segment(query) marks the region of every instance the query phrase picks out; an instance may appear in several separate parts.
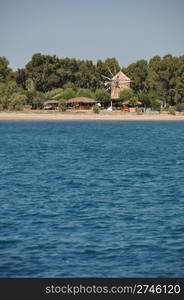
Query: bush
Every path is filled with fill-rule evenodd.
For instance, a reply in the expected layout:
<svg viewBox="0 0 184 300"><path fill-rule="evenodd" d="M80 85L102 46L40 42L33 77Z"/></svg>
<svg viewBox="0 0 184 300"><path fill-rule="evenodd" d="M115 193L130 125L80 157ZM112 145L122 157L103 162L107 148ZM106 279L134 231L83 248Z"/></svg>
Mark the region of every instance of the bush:
<svg viewBox="0 0 184 300"><path fill-rule="evenodd" d="M9 104L9 100L7 96L2 96L1 98L0 96L0 100L1 110L5 110L8 109Z"/></svg>
<svg viewBox="0 0 184 300"><path fill-rule="evenodd" d="M143 113L143 109L141 108L136 108L136 112L138 115L142 115Z"/></svg>
<svg viewBox="0 0 184 300"><path fill-rule="evenodd" d="M64 112L65 110L66 112L66 103L64 99L63 99L61 100L60 101L58 107L60 111Z"/></svg>
<svg viewBox="0 0 184 300"><path fill-rule="evenodd" d="M95 113L99 114L100 112L100 111L99 107L95 105L94 107L93 105L93 113Z"/></svg>
<svg viewBox="0 0 184 300"><path fill-rule="evenodd" d="M168 113L172 115L176 115L176 112L174 107L170 106L168 112Z"/></svg>

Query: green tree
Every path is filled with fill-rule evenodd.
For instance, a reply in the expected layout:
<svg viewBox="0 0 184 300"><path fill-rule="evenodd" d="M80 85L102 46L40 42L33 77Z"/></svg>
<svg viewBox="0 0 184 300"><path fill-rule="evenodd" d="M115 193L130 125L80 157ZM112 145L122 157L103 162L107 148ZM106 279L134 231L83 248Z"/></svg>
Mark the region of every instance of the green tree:
<svg viewBox="0 0 184 300"><path fill-rule="evenodd" d="M9 107L7 107L11 110L21 110L23 109L25 104L26 104L26 99L27 101L26 95L23 95L22 93L22 95L18 93L13 93L15 94L12 94L9 100Z"/></svg>
<svg viewBox="0 0 184 300"><path fill-rule="evenodd" d="M107 58L104 63L104 65L107 71L106 74L108 74L110 78L114 75L116 75L116 72L117 74L120 70L121 69L119 64L116 58L112 57L114 58Z"/></svg>
<svg viewBox="0 0 184 300"><path fill-rule="evenodd" d="M79 89L76 94L76 97L83 97L94 98L94 93L92 92L88 89Z"/></svg>
<svg viewBox="0 0 184 300"><path fill-rule="evenodd" d="M93 65L92 61L88 61L80 61L78 62L79 66L79 68L77 72L75 74L75 79L76 87L80 88L89 89L93 90L93 91L97 88L98 84L98 78L99 74L97 74L95 65Z"/></svg>
<svg viewBox="0 0 184 300"><path fill-rule="evenodd" d="M70 81L66 82L62 87L63 89L72 88L74 91L76 88L75 83Z"/></svg>
<svg viewBox="0 0 184 300"><path fill-rule="evenodd" d="M62 89L64 88L55 88L57 89L53 89L49 91L46 93L45 94L45 98L47 99L51 98L49 99L56 99L56 100L61 98L61 96L64 90Z"/></svg>
<svg viewBox="0 0 184 300"><path fill-rule="evenodd" d="M35 90L26 91L28 90L24 91L24 96L25 94L27 101L26 99L26 104L33 106L32 105L34 104L35 100L33 100L37 97L37 93L39 93Z"/></svg>
<svg viewBox="0 0 184 300"><path fill-rule="evenodd" d="M122 102L128 101L135 96L135 92L133 90L129 89L125 89L121 91L120 92L119 100Z"/></svg>
<svg viewBox="0 0 184 300"><path fill-rule="evenodd" d="M138 100L142 103L142 105L146 107L150 107L152 104L156 99L156 95L152 92L146 92L140 91L137 96L138 96Z"/></svg>
<svg viewBox="0 0 184 300"><path fill-rule="evenodd" d="M4 95L0 97L0 110L2 111L3 110L7 110L9 106L9 98L5 95Z"/></svg>
<svg viewBox="0 0 184 300"><path fill-rule="evenodd" d="M95 93L95 99L102 104L107 103L111 102L109 101L111 100L110 95L107 91L108 90L102 89L97 89Z"/></svg>
<svg viewBox="0 0 184 300"><path fill-rule="evenodd" d="M35 90L35 86L34 81L30 78L27 79L25 85L26 83L26 89L29 91Z"/></svg>
<svg viewBox="0 0 184 300"><path fill-rule="evenodd" d="M86 89L94 93L96 90L103 89L106 81L113 76L116 72L120 71L120 67L116 58L108 58L104 61L98 60L96 64L89 60L77 60L73 58L59 58L54 55L44 55L40 53L35 53L24 69L18 69L14 74L8 66L8 60L2 56L0 59L0 83L10 83L15 78L19 88L32 90L34 85L29 82L34 83L35 90L46 93L53 90L61 88L65 89L62 93L71 94L68 90L70 87L73 91L71 96L80 89L84 90ZM167 54L162 58L157 56L152 57L148 63L146 60L140 60L131 64L128 67L121 70L132 80L131 87L139 98L139 93L143 93L142 97L145 106L151 102L149 94L154 94L156 98L162 101L165 106L176 105L183 102L184 96L184 56L177 57Z"/></svg>
<svg viewBox="0 0 184 300"><path fill-rule="evenodd" d="M4 109L4 110L9 109L17 109L17 110L21 109L26 102L27 98L23 90L15 83L17 82L8 82L10 83L5 83L0 85L0 102L1 110ZM17 99L20 98L20 101Z"/></svg>
<svg viewBox="0 0 184 300"><path fill-rule="evenodd" d="M9 62L7 58L3 56L4 57L0 57L0 83L4 83L11 79L12 73L12 72L11 68L7 67L9 66Z"/></svg>
<svg viewBox="0 0 184 300"><path fill-rule="evenodd" d="M122 71L132 80L131 84L131 88L136 92L141 91L147 91L147 86L146 81L148 73L148 64L146 60L140 60L135 63L130 64L127 68L123 68Z"/></svg>
<svg viewBox="0 0 184 300"><path fill-rule="evenodd" d="M69 88L65 90L60 94L60 99L63 99L67 100L75 97L76 95L75 91L71 88Z"/></svg>
<svg viewBox="0 0 184 300"><path fill-rule="evenodd" d="M7 83L5 83L0 85L0 97L5 96L7 96L9 98L12 94L17 92L21 92L21 90L19 86L17 85L15 81L11 81Z"/></svg>
<svg viewBox="0 0 184 300"><path fill-rule="evenodd" d="M45 92L53 88L56 88L60 86L60 78L56 71L59 65L59 60L60 59L55 56L45 55L38 53L33 55L31 60L26 66L26 71L29 75L29 79L31 77L35 84L36 89L40 91Z"/></svg>
<svg viewBox="0 0 184 300"><path fill-rule="evenodd" d="M26 82L28 78L28 72L24 69L18 69L15 73L15 79L17 84L24 89L26 89Z"/></svg>
<svg viewBox="0 0 184 300"><path fill-rule="evenodd" d="M105 84L108 80L108 78L112 78L115 74L119 72L121 68L116 58L108 58L103 62L102 60L98 60L96 66L96 76L98 83L96 87L97 89L102 88L104 88Z"/></svg>
<svg viewBox="0 0 184 300"><path fill-rule="evenodd" d="M173 56L169 54L161 58L158 56L153 57L149 62L148 70L147 83L149 91L153 91L156 95L158 99L162 100L164 104L164 106L169 105L173 105L179 101L180 97L179 92L178 94L179 88L176 84L180 81L180 77L181 73L179 71L180 62L180 58L172 57Z"/></svg>
<svg viewBox="0 0 184 300"><path fill-rule="evenodd" d="M36 93L32 99L32 103L29 103L32 105L32 109L39 109L43 107L43 101L45 98L45 97L44 93L37 91L36 92Z"/></svg>

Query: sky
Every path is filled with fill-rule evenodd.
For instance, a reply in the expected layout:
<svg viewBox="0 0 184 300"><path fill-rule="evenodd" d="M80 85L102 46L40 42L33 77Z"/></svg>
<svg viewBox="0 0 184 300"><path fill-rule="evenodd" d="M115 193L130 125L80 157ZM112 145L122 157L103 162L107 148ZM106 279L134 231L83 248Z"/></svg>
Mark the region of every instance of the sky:
<svg viewBox="0 0 184 300"><path fill-rule="evenodd" d="M61 58L67 57L92 60L95 64L98 59L104 60L109 57L115 57L123 68L140 59L144 59L148 60L155 55L163 56L169 53L175 56L179 56L184 55L184 0L0 0L0 56L5 56L10 61L10 67L14 69L23 68L30 61L33 54L38 53L56 55Z"/></svg>

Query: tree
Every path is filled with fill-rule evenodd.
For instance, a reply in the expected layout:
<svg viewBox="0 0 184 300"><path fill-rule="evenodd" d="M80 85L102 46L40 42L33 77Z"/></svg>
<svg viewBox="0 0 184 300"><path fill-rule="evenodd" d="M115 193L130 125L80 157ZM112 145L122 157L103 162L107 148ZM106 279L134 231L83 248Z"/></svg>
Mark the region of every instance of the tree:
<svg viewBox="0 0 184 300"><path fill-rule="evenodd" d="M164 102L164 107L166 107L166 105L174 105L178 101L180 97L178 93L179 88L177 84L180 80L179 68L180 64L180 58L172 57L172 55L168 54L169 55L165 55L162 59L158 56L153 57L149 62L148 71L147 82L148 90L155 93L158 99L159 99Z"/></svg>
<svg viewBox="0 0 184 300"><path fill-rule="evenodd" d="M95 88L103 88L105 85L105 83L108 79L109 78L112 78L116 73L120 71L120 66L116 58L108 58L103 62L102 60L98 60L96 66L96 70L97 72L96 77L98 81L97 87ZM109 77L107 78L105 77Z"/></svg>
<svg viewBox="0 0 184 300"><path fill-rule="evenodd" d="M128 101L135 96L135 92L133 90L129 89L125 89L121 91L120 90L119 100L122 102Z"/></svg>
<svg viewBox="0 0 184 300"><path fill-rule="evenodd" d="M36 93L32 99L32 103L29 103L32 105L32 109L36 109L44 107L43 106L43 101L45 97L44 93L37 91L36 92Z"/></svg>
<svg viewBox="0 0 184 300"><path fill-rule="evenodd" d="M52 99L56 99L56 100L61 98L61 96L64 91L62 88L55 88L57 89L53 89L49 91L46 93L45 94L45 98L49 98L48 99L50 98Z"/></svg>
<svg viewBox="0 0 184 300"><path fill-rule="evenodd" d="M25 94L27 101L26 99L26 104L33 106L32 105L34 104L35 100L36 96L37 98L37 93L39 93L35 90L26 91L28 90L24 91L24 96Z"/></svg>
<svg viewBox="0 0 184 300"><path fill-rule="evenodd" d="M12 94L9 100L9 107L7 107L11 110L22 110L25 104L26 104L26 99L27 101L26 95L20 95L19 93L16 93Z"/></svg>
<svg viewBox="0 0 184 300"><path fill-rule="evenodd" d="M105 103L109 103L111 99L110 96L110 94L104 89L97 89L95 93L95 99L99 102L104 104Z"/></svg>
<svg viewBox="0 0 184 300"><path fill-rule="evenodd" d="M70 81L66 82L62 87L63 89L72 88L74 91L76 88L75 83Z"/></svg>
<svg viewBox="0 0 184 300"><path fill-rule="evenodd" d="M18 69L15 73L15 79L17 84L24 89L26 89L26 82L28 78L28 72L24 69Z"/></svg>
<svg viewBox="0 0 184 300"><path fill-rule="evenodd" d="M108 73L108 76L112 77L112 73L114 75L117 75L115 74L121 70L119 69L121 69L119 64L116 58L112 57L114 58L107 58L104 63L104 65Z"/></svg>
<svg viewBox="0 0 184 300"><path fill-rule="evenodd" d="M79 89L77 92L76 97L83 97L94 98L94 93L93 93L88 89Z"/></svg>
<svg viewBox="0 0 184 300"><path fill-rule="evenodd" d="M137 96L138 96L138 100L144 105L142 106L149 107L153 104L152 103L156 100L156 95L152 92L146 92L140 91Z"/></svg>
<svg viewBox="0 0 184 300"><path fill-rule="evenodd" d="M60 98L58 99L63 99L67 100L75 97L76 95L75 91L71 88L69 88L65 90L60 94Z"/></svg>
<svg viewBox="0 0 184 300"><path fill-rule="evenodd" d="M148 73L148 64L146 60L140 60L135 63L130 64L127 68L123 68L122 71L132 80L131 87L135 92L142 91L147 91L147 86L146 81Z"/></svg>
<svg viewBox="0 0 184 300"><path fill-rule="evenodd" d="M29 91L35 90L35 86L34 81L30 78L28 78L25 83L26 85L26 89Z"/></svg>
<svg viewBox="0 0 184 300"><path fill-rule="evenodd" d="M12 81L12 82L0 84L0 101L1 109L8 109L9 107L10 98L12 94L17 93L21 91L17 84L15 83L17 82Z"/></svg>
<svg viewBox="0 0 184 300"><path fill-rule="evenodd" d="M97 74L96 69L92 62L93 61L80 61L78 62L79 66L79 68L77 72L75 74L75 81L76 87L81 88L90 89L94 91L98 86L99 82L98 80L99 74Z"/></svg>
<svg viewBox="0 0 184 300"><path fill-rule="evenodd" d="M12 93L23 93L22 89L31 93L24 93L27 97L27 103L31 103L37 107L42 106L38 98L49 97L56 97L53 99L70 98L77 96L94 97L101 99L110 98L104 91L104 85L107 79L101 75L111 78L116 72L120 71L120 67L116 58L108 58L104 61L100 60L95 64L90 60L77 60L74 58L59 58L55 55L44 55L40 53L36 53L23 69L18 69L15 73L10 69L8 60L4 57L0 57L0 92L1 104L3 101L3 107L7 107L9 99ZM141 102L146 106L154 102L154 99L158 99L163 102L165 107L176 105L184 102L184 56L174 57L170 53L163 57L155 56L148 61L140 60L121 70L131 78L131 87ZM131 95L125 94L130 92L125 92L121 99L127 98L132 99ZM37 92L40 92L42 96L38 96ZM151 95L155 95L153 100ZM60 88L60 92L56 91ZM36 93L32 92L34 89Z"/></svg>
<svg viewBox="0 0 184 300"><path fill-rule="evenodd" d="M21 90L21 88L17 85L15 81L11 81L7 83L5 83L0 85L0 97L3 96L7 96L9 98L13 93L20 92Z"/></svg>
<svg viewBox="0 0 184 300"><path fill-rule="evenodd" d="M3 56L4 57L0 57L0 82L3 83L7 82L11 77L12 73L11 67L10 69L9 66L8 68L9 62L7 58Z"/></svg>
<svg viewBox="0 0 184 300"><path fill-rule="evenodd" d="M30 78L34 81L36 89L40 91L45 92L53 88L56 88L60 86L60 78L56 71L59 65L59 60L60 59L55 56L45 55L38 53L33 55L31 60L26 66L26 71L29 75L29 79Z"/></svg>

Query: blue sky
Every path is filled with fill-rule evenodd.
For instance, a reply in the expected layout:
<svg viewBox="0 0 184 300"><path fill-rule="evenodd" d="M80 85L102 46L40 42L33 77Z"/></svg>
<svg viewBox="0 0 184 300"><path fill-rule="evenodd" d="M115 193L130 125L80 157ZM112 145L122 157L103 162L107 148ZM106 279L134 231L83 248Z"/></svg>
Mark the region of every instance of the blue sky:
<svg viewBox="0 0 184 300"><path fill-rule="evenodd" d="M149 59L155 55L162 56L169 53L176 56L184 55L184 0L77 0L0 0L0 56L6 56L10 62L10 66L14 69L23 67L31 58L34 53L55 54L60 57L74 57L78 59L89 59L95 62L98 58L104 60L108 57L116 57L121 65L125 67L129 64L140 59Z"/></svg>

